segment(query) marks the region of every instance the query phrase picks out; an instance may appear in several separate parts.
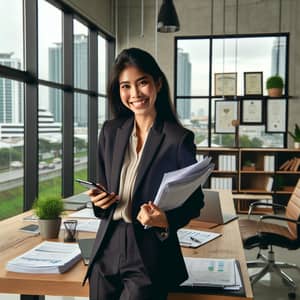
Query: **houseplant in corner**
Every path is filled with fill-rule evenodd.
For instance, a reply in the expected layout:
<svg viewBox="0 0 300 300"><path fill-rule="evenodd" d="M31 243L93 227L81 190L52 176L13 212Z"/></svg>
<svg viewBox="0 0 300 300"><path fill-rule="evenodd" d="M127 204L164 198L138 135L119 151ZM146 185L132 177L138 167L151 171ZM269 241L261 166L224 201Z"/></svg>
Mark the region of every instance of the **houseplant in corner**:
<svg viewBox="0 0 300 300"><path fill-rule="evenodd" d="M36 200L33 207L34 211L38 218L40 233L42 237L46 239L57 238L59 233L61 222L61 215L64 209L64 205L61 197L50 195L41 197Z"/></svg>
<svg viewBox="0 0 300 300"><path fill-rule="evenodd" d="M293 138L294 142L294 148L299 149L300 147L300 128L298 124L296 123L295 125L294 132L288 131L289 135Z"/></svg>
<svg viewBox="0 0 300 300"><path fill-rule="evenodd" d="M274 75L274 76L269 77L266 82L266 87L268 91L268 95L271 97L281 97L284 84L283 81L282 77L278 75Z"/></svg>

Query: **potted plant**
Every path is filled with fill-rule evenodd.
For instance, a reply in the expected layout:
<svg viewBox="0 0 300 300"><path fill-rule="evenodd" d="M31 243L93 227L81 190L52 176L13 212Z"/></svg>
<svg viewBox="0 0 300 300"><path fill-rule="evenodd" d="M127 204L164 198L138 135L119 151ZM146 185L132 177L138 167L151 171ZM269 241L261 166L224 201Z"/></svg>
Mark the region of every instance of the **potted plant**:
<svg viewBox="0 0 300 300"><path fill-rule="evenodd" d="M270 77L269 77L266 82L266 87L268 91L268 95L271 97L281 97L282 95L283 85L284 87L283 79L279 75L275 75Z"/></svg>
<svg viewBox="0 0 300 300"><path fill-rule="evenodd" d="M254 163L249 160L245 160L243 164L243 170L246 171L255 171L255 163Z"/></svg>
<svg viewBox="0 0 300 300"><path fill-rule="evenodd" d="M53 238L57 238L59 233L61 222L61 215L64 209L64 205L63 201L60 197L54 196L48 195L50 196L39 197L35 202L33 207L34 211L38 218L40 233L43 238L48 239Z"/></svg>
<svg viewBox="0 0 300 300"><path fill-rule="evenodd" d="M300 147L300 128L298 124L297 123L295 124L294 133L290 132L292 131L288 131L289 135L293 138L294 142L294 148L299 149Z"/></svg>

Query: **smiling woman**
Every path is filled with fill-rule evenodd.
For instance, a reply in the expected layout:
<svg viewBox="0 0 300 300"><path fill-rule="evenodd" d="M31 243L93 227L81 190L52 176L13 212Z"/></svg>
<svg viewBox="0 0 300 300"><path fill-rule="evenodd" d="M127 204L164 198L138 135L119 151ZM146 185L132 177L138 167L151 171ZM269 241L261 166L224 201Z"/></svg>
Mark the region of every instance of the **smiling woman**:
<svg viewBox="0 0 300 300"><path fill-rule="evenodd" d="M102 220L95 243L86 277L90 282L90 300L103 299L130 299L134 300L147 299L165 300L169 289L173 288L186 279L187 274L177 238L176 231L198 215L203 204L203 195L200 186L186 201L183 205L166 212L152 203L157 192L164 173L188 166L196 162L195 154L194 135L180 124L171 104L168 82L163 72L150 54L140 49L132 48L121 51L115 62L108 90L108 98L115 118L104 123L99 137L98 146L99 182L112 193L88 191L96 216ZM177 265L176 272L172 271L172 265ZM152 227L145 230L145 225Z"/></svg>

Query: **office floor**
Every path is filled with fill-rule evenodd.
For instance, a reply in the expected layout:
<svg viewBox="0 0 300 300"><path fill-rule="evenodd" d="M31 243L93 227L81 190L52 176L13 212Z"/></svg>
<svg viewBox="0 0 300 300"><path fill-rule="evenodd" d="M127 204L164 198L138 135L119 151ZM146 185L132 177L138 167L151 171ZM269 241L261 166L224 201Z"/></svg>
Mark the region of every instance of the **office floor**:
<svg viewBox="0 0 300 300"><path fill-rule="evenodd" d="M288 294L290 290L275 274L270 275L268 274L254 285L253 291L255 300L288 300ZM290 251L282 248L274 247L273 249L275 253L275 260L282 261L292 263L296 263L300 268L300 250ZM296 293L296 299L300 299L300 269L298 270L287 270L286 272L291 276L298 286ZM86 300L89 298L79 297L61 297L47 296L45 300ZM247 260L255 260L257 253L257 249L252 250L245 250ZM0 294L0 300L19 300L19 296L15 295ZM241 215L240 218L245 218L245 215ZM251 270L252 272L256 270Z"/></svg>

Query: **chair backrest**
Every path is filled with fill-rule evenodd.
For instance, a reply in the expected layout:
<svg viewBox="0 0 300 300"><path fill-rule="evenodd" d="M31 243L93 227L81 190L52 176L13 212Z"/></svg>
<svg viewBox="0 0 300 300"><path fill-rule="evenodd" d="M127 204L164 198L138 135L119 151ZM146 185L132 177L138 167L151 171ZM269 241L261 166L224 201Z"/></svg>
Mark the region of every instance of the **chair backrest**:
<svg viewBox="0 0 300 300"><path fill-rule="evenodd" d="M300 221L300 179L299 179L295 188L289 200L286 210L286 217ZM290 232L295 239L300 240L300 225L298 225L294 223L288 222L288 228Z"/></svg>

